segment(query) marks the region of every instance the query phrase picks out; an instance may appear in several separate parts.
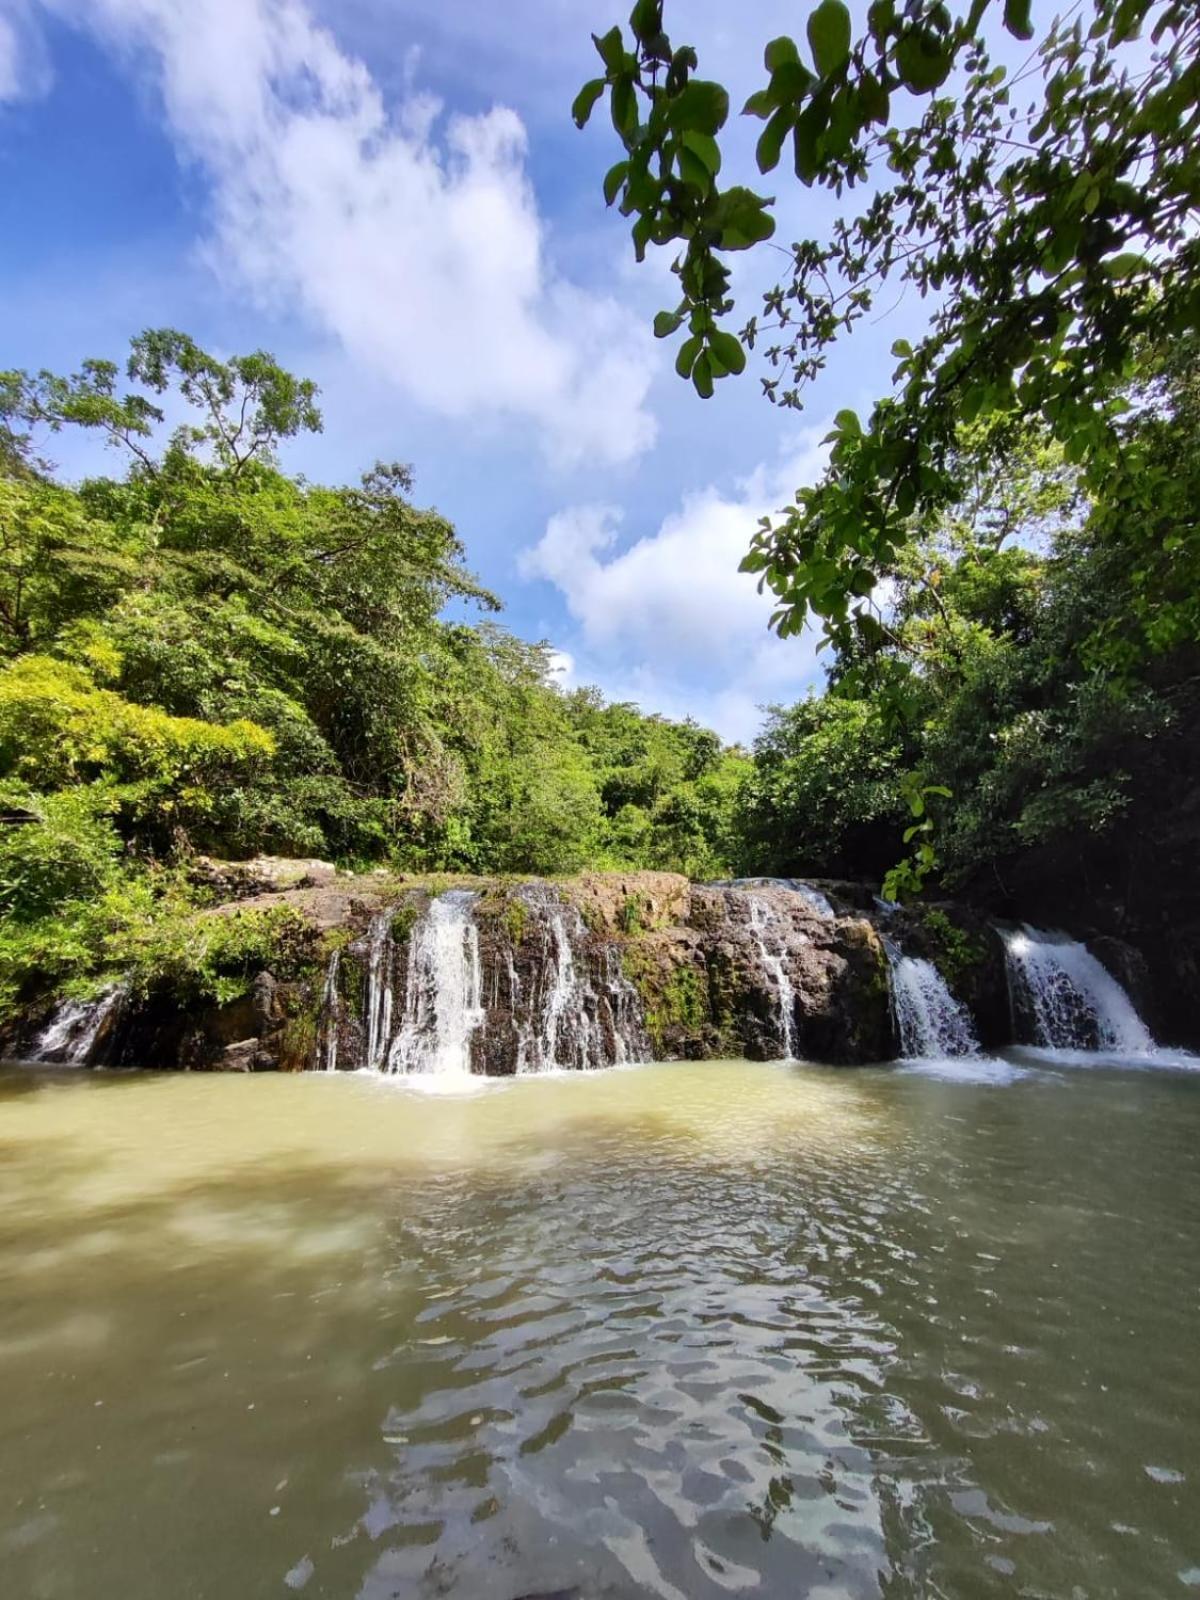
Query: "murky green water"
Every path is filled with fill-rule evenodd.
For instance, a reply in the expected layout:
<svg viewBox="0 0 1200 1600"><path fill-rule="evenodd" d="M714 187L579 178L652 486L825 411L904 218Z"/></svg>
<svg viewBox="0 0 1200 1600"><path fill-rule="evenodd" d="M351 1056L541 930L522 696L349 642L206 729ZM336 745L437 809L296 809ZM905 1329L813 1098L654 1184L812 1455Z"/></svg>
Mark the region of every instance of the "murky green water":
<svg viewBox="0 0 1200 1600"><path fill-rule="evenodd" d="M904 1074L729 1064L667 1066L496 1086L470 1099L433 1099L368 1079L0 1075L0 1593L8 1600L255 1600L258 1596L509 1597L573 1588L583 1596L920 1596L1153 1597L1200 1591L1200 1075L1074 1070L973 1085Z"/></svg>

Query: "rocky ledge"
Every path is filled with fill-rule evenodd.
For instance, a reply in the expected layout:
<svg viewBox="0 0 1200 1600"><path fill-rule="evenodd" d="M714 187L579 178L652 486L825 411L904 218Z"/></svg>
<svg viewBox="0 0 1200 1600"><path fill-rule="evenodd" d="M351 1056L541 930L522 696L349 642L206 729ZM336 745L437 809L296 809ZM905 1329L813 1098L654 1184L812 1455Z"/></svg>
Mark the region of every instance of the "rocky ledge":
<svg viewBox="0 0 1200 1600"><path fill-rule="evenodd" d="M557 1068L588 1068L641 1058L796 1057L849 1065L891 1060L900 1052L888 973L898 950L933 962L985 1048L1008 1043L1012 1027L1001 939L986 920L953 903L908 910L882 907L862 884L750 880L700 886L669 872L589 873L554 881L341 873L325 862L266 859L244 863L199 862L196 872L218 903L196 916L180 943L209 953L201 969L160 967L126 976L87 999L42 999L0 1033L0 1054L79 1064L211 1070L444 1070L448 1062L493 1076ZM1131 951L1097 950L1131 987Z"/></svg>
<svg viewBox="0 0 1200 1600"><path fill-rule="evenodd" d="M760 1060L796 1054L845 1064L884 1059L895 1053L885 953L876 927L847 894L800 893L781 885L699 887L668 873L586 874L553 882L342 874L326 863L265 860L246 863L201 862L196 873L222 899L196 919L195 939L248 948L206 994L168 976L115 985L95 1001L36 1006L3 1041L8 1053L89 1064L243 1070L379 1067L395 1062L400 1039L440 1025L422 930L438 897L458 898L469 905L471 974L480 991L466 1043L472 1070L500 1075L550 1065L587 1067L640 1056L699 1058L743 1054ZM251 928L272 930L269 937L231 938Z"/></svg>

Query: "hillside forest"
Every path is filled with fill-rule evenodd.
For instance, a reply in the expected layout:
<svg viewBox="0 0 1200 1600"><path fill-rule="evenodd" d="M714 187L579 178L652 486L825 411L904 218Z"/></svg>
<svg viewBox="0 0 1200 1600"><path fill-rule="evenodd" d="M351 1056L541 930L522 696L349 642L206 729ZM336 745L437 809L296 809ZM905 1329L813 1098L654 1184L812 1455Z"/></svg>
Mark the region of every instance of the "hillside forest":
<svg viewBox="0 0 1200 1600"><path fill-rule="evenodd" d="M1136 509L1083 483L1056 441L1034 424L983 420L962 426L953 455L954 501L914 519L891 567L875 633L850 631L826 653L824 690L770 711L752 751L726 747L711 731L554 683L547 645L518 639L495 621L500 602L472 578L463 541L442 515L420 506L408 466L377 462L356 485L317 485L284 470L280 448L321 423L316 390L262 353L221 361L170 329L135 337L126 367L90 359L72 376L0 372L0 1008L8 1010L47 990L88 993L119 972L235 968L270 931L245 918L211 927L236 950L194 949L189 920L210 894L200 862L271 853L409 873L566 874L585 868L666 868L698 879L757 874L868 878L894 897L955 891L998 906L1034 902L1048 867L1094 907L1109 896L1157 918L1194 888L1200 598L1195 508L1200 501L1200 373L1190 341L1143 355L1121 419L1122 448L1144 491ZM54 441L70 428L97 430L113 444L113 474L69 483L53 467ZM169 434L163 417L188 414Z"/></svg>

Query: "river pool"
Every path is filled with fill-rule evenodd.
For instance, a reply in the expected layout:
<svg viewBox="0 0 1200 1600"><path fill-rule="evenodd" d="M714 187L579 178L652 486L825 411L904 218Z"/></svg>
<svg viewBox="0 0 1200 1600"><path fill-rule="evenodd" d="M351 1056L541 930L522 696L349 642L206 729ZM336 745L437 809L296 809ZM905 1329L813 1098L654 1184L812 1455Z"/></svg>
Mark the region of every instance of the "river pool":
<svg viewBox="0 0 1200 1600"><path fill-rule="evenodd" d="M675 1064L487 1084L471 1095L435 1096L361 1075L226 1077L11 1071L0 1074L0 1594L7 1600L257 1600L257 1596L360 1597L717 1597L1149 1597L1200 1592L1200 1074L1025 1058L1019 1064L923 1071L729 1063Z"/></svg>

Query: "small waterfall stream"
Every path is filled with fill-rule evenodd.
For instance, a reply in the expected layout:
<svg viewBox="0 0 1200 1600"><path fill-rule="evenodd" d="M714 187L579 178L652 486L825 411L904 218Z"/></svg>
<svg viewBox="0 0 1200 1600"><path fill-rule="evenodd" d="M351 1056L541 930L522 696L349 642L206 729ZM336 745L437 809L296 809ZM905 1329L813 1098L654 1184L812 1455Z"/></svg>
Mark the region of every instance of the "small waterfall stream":
<svg viewBox="0 0 1200 1600"><path fill-rule="evenodd" d="M756 888L780 888L798 894L818 915L832 919L836 914L833 906L825 894L804 880L793 878L744 877L726 880L716 880L709 886L720 888L734 888L752 890Z"/></svg>
<svg viewBox="0 0 1200 1600"><path fill-rule="evenodd" d="M342 951L337 946L330 957L323 994L321 1015L318 1034L317 1059L317 1068L332 1072L337 1070L340 1026L342 1014L341 996L339 986Z"/></svg>
<svg viewBox="0 0 1200 1600"><path fill-rule="evenodd" d="M510 1040L510 1072L530 1074L559 1070L587 1070L652 1057L639 994L623 972L616 947L591 935L577 907L546 885L528 884L513 897L522 909L519 933L490 918L484 947L475 915L479 895L474 890L452 889L430 901L405 942L396 937L396 908L375 912L361 941L350 952L363 975L361 1028L343 1001L342 952L334 952L326 972L315 1061L327 1071L354 1064L373 1072L453 1080L471 1075L478 1034L498 1014Z"/></svg>
<svg viewBox="0 0 1200 1600"><path fill-rule="evenodd" d="M651 1057L652 1051L643 1023L641 1002L634 987L624 975L616 949L606 944L589 960L587 930L579 910L542 886L528 885L519 894L540 934L543 952L528 1009L520 1008L520 986L512 989L514 1022L517 1032L517 1074L562 1070L587 1070Z"/></svg>
<svg viewBox="0 0 1200 1600"><path fill-rule="evenodd" d="M90 1001L67 1000L60 1003L35 1040L33 1058L40 1061L79 1065L88 1065L103 1028L121 1004L127 989L119 983Z"/></svg>
<svg viewBox="0 0 1200 1600"><path fill-rule="evenodd" d="M750 927L756 941L762 966L771 978L777 999L777 1025L785 1060L794 1060L796 1055L795 991L788 969L789 952L787 941L787 926L778 912L765 897L747 890Z"/></svg>
<svg viewBox="0 0 1200 1600"><path fill-rule="evenodd" d="M1061 935L1024 926L1003 931L1015 1027L1022 1011L1031 1018L1037 1045L1055 1049L1103 1050L1138 1055L1154 1051L1154 1041L1123 987L1085 945Z"/></svg>
<svg viewBox="0 0 1200 1600"><path fill-rule="evenodd" d="M383 1064L391 1034L394 1005L394 951L391 935L394 910L389 909L372 916L367 935L367 970L365 1016L366 1037L364 1066L370 1070L378 1070Z"/></svg>
<svg viewBox="0 0 1200 1600"><path fill-rule="evenodd" d="M435 898L413 928L409 948L403 1019L387 1051L386 1070L391 1073L431 1074L441 1078L470 1076L472 1036L483 1023L482 980L478 932L471 915L476 896L472 891L452 890Z"/></svg>
<svg viewBox="0 0 1200 1600"><path fill-rule="evenodd" d="M884 940L890 968L892 1000L902 1058L909 1060L936 1060L955 1057L971 1057L979 1054L979 1046L968 1010L952 993L934 963L926 959L904 955L891 939Z"/></svg>

